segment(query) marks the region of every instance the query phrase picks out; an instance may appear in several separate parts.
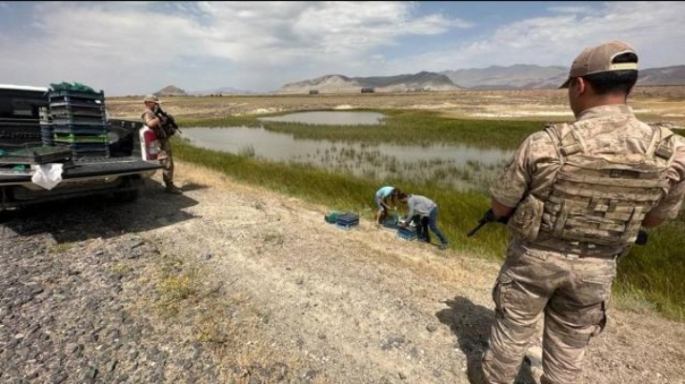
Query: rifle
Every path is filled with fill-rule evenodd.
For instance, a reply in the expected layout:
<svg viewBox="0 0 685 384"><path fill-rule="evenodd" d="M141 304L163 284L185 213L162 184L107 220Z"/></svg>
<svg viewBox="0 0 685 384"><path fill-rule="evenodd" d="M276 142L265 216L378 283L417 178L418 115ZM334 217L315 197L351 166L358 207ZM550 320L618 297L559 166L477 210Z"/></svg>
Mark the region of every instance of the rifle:
<svg viewBox="0 0 685 384"><path fill-rule="evenodd" d="M493 209L488 209L481 218L478 222L477 226L469 232L468 231L467 238L472 236L485 225L491 222L495 221L506 224L508 221L509 217L503 217L497 218L492 210Z"/></svg>
<svg viewBox="0 0 685 384"><path fill-rule="evenodd" d="M161 107L156 103L153 113L160 119L160 130L164 137L169 137L173 136L177 132L182 133L174 118L161 109Z"/></svg>
<svg viewBox="0 0 685 384"><path fill-rule="evenodd" d="M496 221L505 224L509 221L509 217L504 217L496 218L492 209L488 209L479 221L476 227L469 232L468 231L467 237L471 237L481 228L488 223ZM648 234L644 229L640 229L634 244L639 245L645 245L648 241Z"/></svg>

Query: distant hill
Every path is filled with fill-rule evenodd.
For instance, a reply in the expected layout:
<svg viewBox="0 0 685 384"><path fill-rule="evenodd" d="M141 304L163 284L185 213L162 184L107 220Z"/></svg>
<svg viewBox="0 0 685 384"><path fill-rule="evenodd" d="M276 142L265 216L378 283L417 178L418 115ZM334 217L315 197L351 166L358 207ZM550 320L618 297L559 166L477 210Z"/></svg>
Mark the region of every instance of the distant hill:
<svg viewBox="0 0 685 384"><path fill-rule="evenodd" d="M437 91L456 90L461 88L456 85L445 75L432 72L423 71L415 74L406 74L394 76L360 77L349 77L341 75L328 75L313 79L290 83L285 85L274 93L308 93L311 91L315 91L319 93L360 93L362 88L371 89L375 92L402 92L425 91Z"/></svg>
<svg viewBox="0 0 685 384"><path fill-rule="evenodd" d="M308 93L312 91L320 93L359 93L363 87L379 92L439 91L466 89L485 90L532 89L556 89L564 82L568 75L570 68L561 66L544 66L518 64L507 67L499 66L444 71L439 73L422 71L416 74L406 74L394 76L359 77L349 77L339 74L329 75L287 84L274 93ZM685 65L657 68L641 69L637 86L654 86L685 85Z"/></svg>
<svg viewBox="0 0 685 384"><path fill-rule="evenodd" d="M189 92L190 95L204 96L209 95L216 95L220 94L224 95L245 94L252 94L253 92L245 90L238 89L231 87L221 87L215 89L196 91Z"/></svg>
<svg viewBox="0 0 685 384"><path fill-rule="evenodd" d="M508 67L495 66L479 69L469 69L451 70L440 72L449 77L451 81L462 87L472 89L516 89L539 88L555 88L562 84L568 75L569 69L561 66L551 66L543 67L535 65L526 65L519 64Z"/></svg>
<svg viewBox="0 0 685 384"><path fill-rule="evenodd" d="M451 70L441 72L456 84L462 87L472 89L530 89L557 88L565 81L569 71L569 67L526 65L517 64L509 67L493 66L487 68ZM637 86L685 85L685 65L668 67L644 69L640 70Z"/></svg>
<svg viewBox="0 0 685 384"><path fill-rule="evenodd" d="M685 65L681 65L679 66L674 66L641 70L638 81L638 85L651 86L676 85L685 85Z"/></svg>
<svg viewBox="0 0 685 384"><path fill-rule="evenodd" d="M184 91L184 90L172 85L170 85L154 93L155 95L160 96L184 96L188 94Z"/></svg>

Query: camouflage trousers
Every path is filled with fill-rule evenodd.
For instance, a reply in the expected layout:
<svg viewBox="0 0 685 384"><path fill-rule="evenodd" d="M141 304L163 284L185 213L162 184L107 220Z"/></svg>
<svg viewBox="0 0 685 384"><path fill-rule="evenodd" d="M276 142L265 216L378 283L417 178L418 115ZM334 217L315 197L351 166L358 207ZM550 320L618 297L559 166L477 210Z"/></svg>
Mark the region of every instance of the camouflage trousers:
<svg viewBox="0 0 685 384"><path fill-rule="evenodd" d="M539 320L544 317L542 366L544 372L540 384L582 384L582 363L586 348L591 338L601 333L606 325L606 308L610 298L612 282L616 275L616 258L581 258L577 256L528 248L515 241L509 247L506 260L501 269L493 291L493 298L496 307L495 320L490 332L489 347L482 356L482 375L484 383L495 384L513 383L536 331Z"/></svg>
<svg viewBox="0 0 685 384"><path fill-rule="evenodd" d="M174 165L172 154L172 150L170 142L168 139L160 139L160 152L157 157L160 162L162 166L162 172L163 180L166 186L173 185L173 181Z"/></svg>

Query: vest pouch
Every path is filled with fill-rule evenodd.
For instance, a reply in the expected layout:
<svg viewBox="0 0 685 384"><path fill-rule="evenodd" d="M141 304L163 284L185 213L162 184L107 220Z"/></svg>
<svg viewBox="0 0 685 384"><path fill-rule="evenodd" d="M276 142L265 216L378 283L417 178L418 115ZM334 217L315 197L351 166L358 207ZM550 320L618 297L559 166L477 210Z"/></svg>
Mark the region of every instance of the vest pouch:
<svg viewBox="0 0 685 384"><path fill-rule="evenodd" d="M540 227L544 209L544 202L531 194L529 194L517 207L515 211L509 220L507 226L511 233L527 241L536 241Z"/></svg>

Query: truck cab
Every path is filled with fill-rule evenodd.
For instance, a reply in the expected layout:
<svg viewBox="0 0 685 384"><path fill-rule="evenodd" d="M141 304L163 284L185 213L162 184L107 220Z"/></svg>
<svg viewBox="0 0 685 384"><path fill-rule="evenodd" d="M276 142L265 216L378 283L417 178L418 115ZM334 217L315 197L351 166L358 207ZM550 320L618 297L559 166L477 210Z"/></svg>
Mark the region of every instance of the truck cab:
<svg viewBox="0 0 685 384"><path fill-rule="evenodd" d="M43 87L8 85L0 85L0 212L35 203L98 194L109 194L119 200L130 201L137 199L139 188L145 179L150 177L162 166L156 160L154 137L150 136L141 121L106 118L106 155L73 152L69 159L51 160L62 164L61 179L56 186L49 189L34 182L34 176L46 163L30 155L46 151L47 147L54 147L43 126L45 119L41 115L49 105L49 89Z"/></svg>

